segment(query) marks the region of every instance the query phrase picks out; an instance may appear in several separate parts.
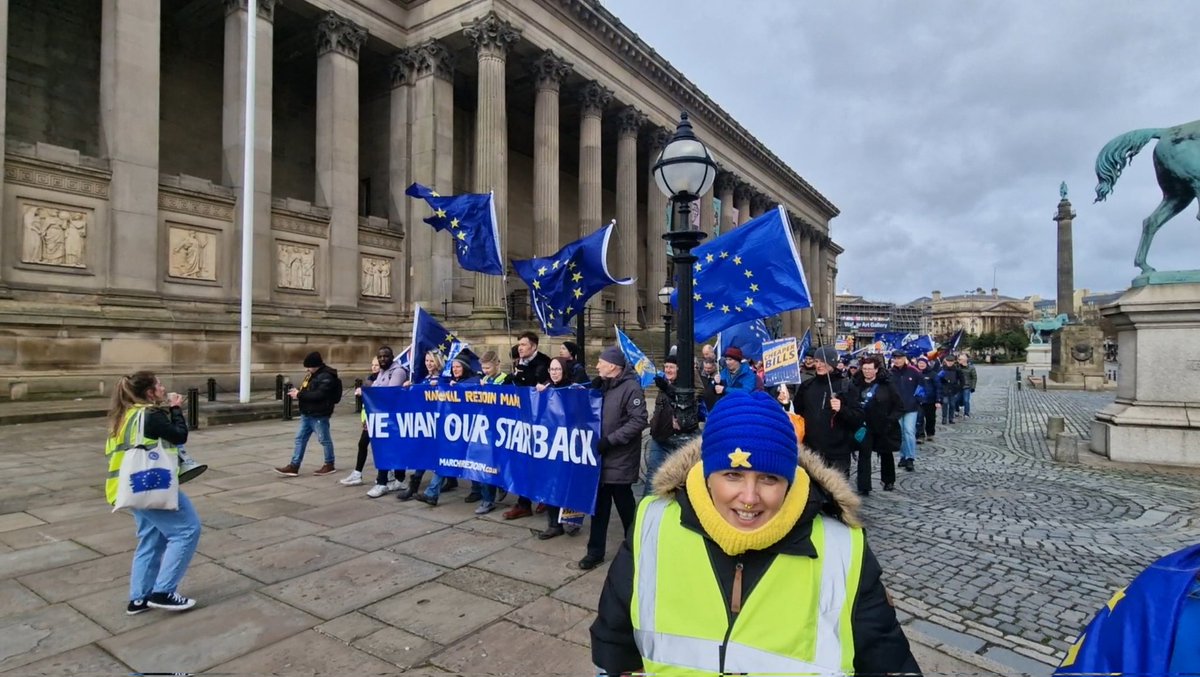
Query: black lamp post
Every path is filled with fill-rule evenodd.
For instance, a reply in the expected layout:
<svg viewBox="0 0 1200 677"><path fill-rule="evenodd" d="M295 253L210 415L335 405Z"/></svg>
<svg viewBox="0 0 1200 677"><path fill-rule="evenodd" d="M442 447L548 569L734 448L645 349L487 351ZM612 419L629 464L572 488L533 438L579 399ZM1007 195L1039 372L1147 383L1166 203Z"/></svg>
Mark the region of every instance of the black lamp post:
<svg viewBox="0 0 1200 677"><path fill-rule="evenodd" d="M658 298L664 307L664 313L663 317L665 329L664 336L664 347L663 354L664 358L670 354L672 325L673 317L670 299L675 289L669 286L663 286L658 293Z"/></svg>
<svg viewBox="0 0 1200 677"><path fill-rule="evenodd" d="M697 260L691 251L706 237L705 233L691 228L691 203L706 193L715 180L716 165L707 148L696 138L686 112L682 112L675 134L663 150L652 170L659 190L673 203L679 217L672 220L672 228L662 237L671 245L674 268L678 275L678 306L677 335L679 371L674 407L681 432L692 432L697 426L697 409L694 382L694 348L693 265Z"/></svg>
<svg viewBox="0 0 1200 677"><path fill-rule="evenodd" d="M816 332L817 346L823 345L823 331L825 324L825 320L822 316L818 316L815 322L817 331Z"/></svg>

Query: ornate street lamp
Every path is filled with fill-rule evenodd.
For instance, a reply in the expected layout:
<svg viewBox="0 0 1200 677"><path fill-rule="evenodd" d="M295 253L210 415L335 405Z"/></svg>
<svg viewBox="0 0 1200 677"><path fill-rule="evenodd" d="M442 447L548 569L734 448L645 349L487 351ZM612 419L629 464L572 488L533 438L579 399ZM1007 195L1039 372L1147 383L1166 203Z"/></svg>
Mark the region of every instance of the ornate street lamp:
<svg viewBox="0 0 1200 677"><path fill-rule="evenodd" d="M818 316L815 321L817 329L817 345L819 346L823 345L823 331L825 324L825 320L822 316Z"/></svg>
<svg viewBox="0 0 1200 677"><path fill-rule="evenodd" d="M673 317L671 309L671 296L675 291L673 287L665 286L658 291L658 299L663 305L665 310L663 317L665 329L664 336L664 349L663 354L664 358L670 354L672 321Z"/></svg>
<svg viewBox="0 0 1200 677"><path fill-rule="evenodd" d="M682 112L675 134L662 151L652 170L657 186L671 201L680 218L673 219L671 230L662 237L671 245L674 268L679 274L677 299L679 303L677 324L679 373L676 383L674 409L681 432L692 432L697 426L696 394L694 387L694 350L693 265L697 260L691 251L707 236L701 231L691 229L691 203L707 192L715 180L717 167L707 148L696 138L686 112Z"/></svg>

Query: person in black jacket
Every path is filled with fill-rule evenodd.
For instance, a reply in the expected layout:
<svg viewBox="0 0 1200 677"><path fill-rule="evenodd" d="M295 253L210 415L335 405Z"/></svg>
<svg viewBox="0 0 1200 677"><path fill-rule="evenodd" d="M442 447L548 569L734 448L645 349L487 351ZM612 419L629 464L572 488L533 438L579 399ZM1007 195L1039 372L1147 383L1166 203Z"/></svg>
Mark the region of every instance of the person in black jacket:
<svg viewBox="0 0 1200 677"><path fill-rule="evenodd" d="M798 388L795 406L805 421L805 437L803 442L827 463L849 477L851 458L858 445L854 436L863 423L863 414L857 388L834 367L838 362L837 352L832 346L822 346L813 352L815 377L804 383Z"/></svg>
<svg viewBox="0 0 1200 677"><path fill-rule="evenodd" d="M937 420L937 411L939 400L937 393L936 370L926 357L919 357L916 366L923 376L918 390L919 410L917 429L917 444L922 444L926 441L933 441L935 436ZM900 465L910 471L914 470L913 465L915 458L915 452L912 458L907 459L908 463L902 458Z"/></svg>
<svg viewBox="0 0 1200 677"><path fill-rule="evenodd" d="M615 503L624 531L628 531L634 520L636 503L631 486L640 478L642 432L647 426L648 420L644 392L631 365L627 365L622 350L610 345L602 352L597 364L597 384L603 393L601 426L598 450L601 459L601 475L586 553L578 563L579 569L590 570L602 563L605 557L607 533L612 507Z"/></svg>
<svg viewBox="0 0 1200 677"><path fill-rule="evenodd" d="M319 352L313 351L304 358L303 365L308 373L298 388L293 388L287 395L299 401L300 425L296 435L293 455L289 464L274 469L276 473L288 477L297 477L309 439L314 431L324 450L324 464L313 473L319 476L332 474L335 470L334 446L330 431L330 418L341 395L341 383L336 370L325 364Z"/></svg>
<svg viewBox="0 0 1200 677"><path fill-rule="evenodd" d="M655 500L642 501L635 525L611 565L599 599L597 616L590 629L593 664L607 675L690 669L709 674L918 674L919 670L881 579L883 571L868 544L857 515L859 501L842 475L799 444L788 417L769 395L731 393L711 413L701 439L690 442L662 466L654 481ZM838 618L848 619L850 648L842 646ZM789 600L812 600L812 605L793 604L785 614L770 613ZM669 635L662 643L643 640L654 632ZM716 581L716 585L688 588L696 580ZM706 613L710 608L725 608L726 615ZM857 582L855 591L846 591L847 580Z"/></svg>
<svg viewBox="0 0 1200 677"><path fill-rule="evenodd" d="M654 410L649 422L650 441L646 460L645 479L643 489L643 498L650 494L654 475L665 460L692 437L688 434L681 434L677 420L675 416L673 403L676 396L675 384L679 369L677 357L671 355L664 359L663 374L655 377L655 383L658 389Z"/></svg>
<svg viewBox="0 0 1200 677"><path fill-rule="evenodd" d="M539 338L535 332L527 331L520 334L516 346L514 346L515 356L511 373L507 382L513 385L531 387L549 382L549 372L550 358L538 350ZM510 520L534 515L533 503L527 497L518 497L518 503L503 513L503 519ZM545 507L539 504L539 513L544 511Z"/></svg>
<svg viewBox="0 0 1200 677"><path fill-rule="evenodd" d="M942 414L942 425L955 424L955 413L963 384L962 374L953 356L948 354L944 357L942 369L937 373L936 379Z"/></svg>
<svg viewBox="0 0 1200 677"><path fill-rule="evenodd" d="M900 419L903 414L902 399L878 357L870 356L861 360L859 373L853 381L859 391L864 415L865 431L859 444L857 482L858 494L865 496L870 493L872 486L872 454L878 454L881 460L881 478L885 492L894 490L896 476L894 453L901 445Z"/></svg>
<svg viewBox="0 0 1200 677"><path fill-rule="evenodd" d="M584 385L590 383L591 378L587 375L586 367L580 362L580 352L578 344L572 341L564 341L560 347L558 357L563 359L567 364L567 379L570 383Z"/></svg>

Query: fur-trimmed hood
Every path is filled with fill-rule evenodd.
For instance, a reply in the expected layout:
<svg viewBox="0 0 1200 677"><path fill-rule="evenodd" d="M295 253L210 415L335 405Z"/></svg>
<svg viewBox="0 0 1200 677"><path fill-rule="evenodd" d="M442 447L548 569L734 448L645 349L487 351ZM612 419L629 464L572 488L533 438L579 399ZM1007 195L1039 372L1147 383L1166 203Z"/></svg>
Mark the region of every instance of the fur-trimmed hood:
<svg viewBox="0 0 1200 677"><path fill-rule="evenodd" d="M828 499L828 504L822 507L823 511L835 515L849 526L856 527L862 526L857 512L861 503L860 498L854 493L845 477L838 471L828 466L820 457L803 445L798 444L799 466L808 474L814 485L819 486ZM701 439L698 437L670 455L655 474L653 485L654 495L665 498L674 498L675 492L683 489L688 473L694 465L701 461Z"/></svg>

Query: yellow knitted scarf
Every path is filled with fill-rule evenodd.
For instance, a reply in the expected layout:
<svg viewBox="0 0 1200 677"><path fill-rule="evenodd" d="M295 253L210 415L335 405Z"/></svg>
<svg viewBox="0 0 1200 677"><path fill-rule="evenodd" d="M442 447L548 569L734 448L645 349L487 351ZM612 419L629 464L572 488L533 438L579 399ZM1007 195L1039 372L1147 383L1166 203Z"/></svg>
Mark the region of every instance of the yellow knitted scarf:
<svg viewBox="0 0 1200 677"><path fill-rule="evenodd" d="M764 525L752 531L742 531L727 522L718 511L710 495L703 472L702 462L697 462L689 472L686 481L686 492L704 530L721 548L727 555L735 556L751 550L762 550L781 540L797 523L808 501L810 480L804 469L799 467L779 512Z"/></svg>

